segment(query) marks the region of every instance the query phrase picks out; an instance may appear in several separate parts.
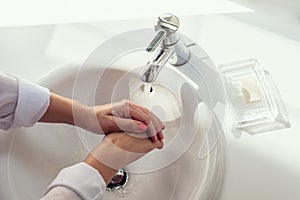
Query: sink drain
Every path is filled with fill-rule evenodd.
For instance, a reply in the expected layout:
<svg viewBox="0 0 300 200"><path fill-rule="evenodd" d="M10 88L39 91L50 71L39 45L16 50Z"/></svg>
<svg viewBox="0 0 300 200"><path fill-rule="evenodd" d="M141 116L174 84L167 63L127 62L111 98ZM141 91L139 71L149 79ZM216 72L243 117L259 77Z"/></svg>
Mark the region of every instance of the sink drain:
<svg viewBox="0 0 300 200"><path fill-rule="evenodd" d="M120 189L124 187L128 181L128 173L129 172L125 171L122 167L113 177L109 184L107 185L106 190L110 191L114 191Z"/></svg>

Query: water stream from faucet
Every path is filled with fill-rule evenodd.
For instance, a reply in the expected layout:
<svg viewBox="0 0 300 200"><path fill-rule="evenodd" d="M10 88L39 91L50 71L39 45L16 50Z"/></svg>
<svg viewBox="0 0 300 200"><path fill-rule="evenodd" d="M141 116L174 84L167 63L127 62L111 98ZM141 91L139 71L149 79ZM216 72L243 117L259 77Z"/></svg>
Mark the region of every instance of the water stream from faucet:
<svg viewBox="0 0 300 200"><path fill-rule="evenodd" d="M144 83L144 91L143 89L144 95L144 106L150 110L151 108L151 102L150 97L152 90L153 92L152 83Z"/></svg>

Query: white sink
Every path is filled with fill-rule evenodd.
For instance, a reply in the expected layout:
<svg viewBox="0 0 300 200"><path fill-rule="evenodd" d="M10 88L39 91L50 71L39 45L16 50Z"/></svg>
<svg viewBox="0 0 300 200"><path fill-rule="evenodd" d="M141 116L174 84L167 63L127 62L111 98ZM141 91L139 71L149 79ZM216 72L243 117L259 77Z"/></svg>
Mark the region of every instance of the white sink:
<svg viewBox="0 0 300 200"><path fill-rule="evenodd" d="M158 115L166 123L165 138L165 147L161 150L156 150L148 154L141 159L125 167L129 174L129 180L125 187L116 191L106 191L105 199L115 199L121 197L126 200L142 199L147 200L181 200L216 199L222 186L224 165L224 141L221 127L217 119L211 110L210 102L204 101L211 98L206 84L210 81L196 79L188 76L173 66L166 65L158 77L157 81L152 85L153 91L150 95L150 100L145 100L143 83L139 79L139 74L142 68L139 64L147 62L149 56L142 51L135 51L119 57L107 65L100 65L91 58L83 65L70 64L56 69L48 74L41 80L40 84L49 88L51 91L67 97L72 98L89 105L95 105L118 101L124 99L128 99L136 103L146 106ZM7 159L7 165L1 164L3 173L8 175L1 180L0 198L8 199L40 199L47 186L55 177L60 169L81 161L93 147L102 140L102 136L96 135L81 129L65 125L38 124L31 128L23 128L15 131L12 138ZM205 78L205 71L199 77ZM207 61L207 55L201 55Z"/></svg>

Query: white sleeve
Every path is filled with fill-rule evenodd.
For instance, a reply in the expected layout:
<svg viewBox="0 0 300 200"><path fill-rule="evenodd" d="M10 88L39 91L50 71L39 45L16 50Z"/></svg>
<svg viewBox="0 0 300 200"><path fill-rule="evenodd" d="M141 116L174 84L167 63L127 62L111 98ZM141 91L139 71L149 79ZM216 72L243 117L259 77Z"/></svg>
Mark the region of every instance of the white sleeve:
<svg viewBox="0 0 300 200"><path fill-rule="evenodd" d="M62 186L57 186L47 193L41 200L82 200L79 195L77 195L74 191Z"/></svg>
<svg viewBox="0 0 300 200"><path fill-rule="evenodd" d="M101 200L106 189L106 185L102 177L98 172L98 171L87 164L83 162L77 164L62 170L60 172L56 178L49 186L47 190L46 195L40 200Z"/></svg>
<svg viewBox="0 0 300 200"><path fill-rule="evenodd" d="M0 72L0 129L7 130L11 127L12 124L14 119L14 114L17 103L18 95L18 84L16 79L5 74Z"/></svg>
<svg viewBox="0 0 300 200"><path fill-rule="evenodd" d="M34 125L43 115L46 111L49 105L50 99L50 93L48 89L42 87L30 82L17 78L7 75L4 73L0 72L0 129L7 130L22 127L29 127Z"/></svg>

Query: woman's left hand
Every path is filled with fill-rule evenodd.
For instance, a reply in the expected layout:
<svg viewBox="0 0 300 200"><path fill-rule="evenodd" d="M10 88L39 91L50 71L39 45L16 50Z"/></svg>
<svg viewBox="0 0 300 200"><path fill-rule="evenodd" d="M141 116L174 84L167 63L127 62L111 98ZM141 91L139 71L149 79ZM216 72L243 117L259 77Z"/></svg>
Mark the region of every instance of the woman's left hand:
<svg viewBox="0 0 300 200"><path fill-rule="evenodd" d="M119 102L115 103L108 104L96 106L90 109L90 117L81 120L87 121L86 122L83 128L88 130L97 134L104 134L106 135L113 132L119 132L119 131L131 133L141 133L146 132L151 140L152 142L161 141L164 137L161 131L166 127L155 114L150 111L146 108L137 105L125 100ZM80 118L84 116L83 114Z"/></svg>
<svg viewBox="0 0 300 200"><path fill-rule="evenodd" d="M97 134L108 134L114 132L142 133L146 132L152 142L161 141L163 138L162 130L166 127L157 116L148 109L125 100L115 103L92 107L83 105L79 102L52 93L50 99L50 103L46 112L39 121L41 122L54 123L65 123L77 126Z"/></svg>

